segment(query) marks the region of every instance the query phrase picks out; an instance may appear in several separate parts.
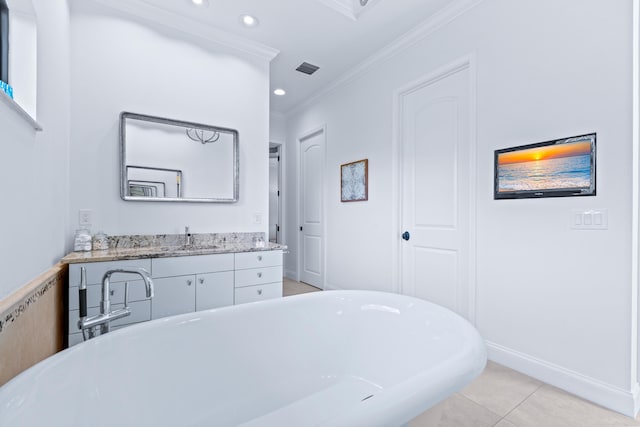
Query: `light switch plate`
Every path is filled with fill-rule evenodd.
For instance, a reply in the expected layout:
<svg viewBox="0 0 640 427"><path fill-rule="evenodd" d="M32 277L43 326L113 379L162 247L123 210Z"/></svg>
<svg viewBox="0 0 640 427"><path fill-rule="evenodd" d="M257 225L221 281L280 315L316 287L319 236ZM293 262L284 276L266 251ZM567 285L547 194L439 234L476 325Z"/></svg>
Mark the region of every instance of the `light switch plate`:
<svg viewBox="0 0 640 427"><path fill-rule="evenodd" d="M79 212L79 225L82 226L91 226L92 222L92 210L88 209L80 209Z"/></svg>
<svg viewBox="0 0 640 427"><path fill-rule="evenodd" d="M570 216L571 220L570 224L572 229L581 230L603 230L608 229L608 213L607 209L589 209L587 210L572 210Z"/></svg>
<svg viewBox="0 0 640 427"><path fill-rule="evenodd" d="M262 224L263 219L263 215L262 212L255 212L253 215L253 223L256 224Z"/></svg>

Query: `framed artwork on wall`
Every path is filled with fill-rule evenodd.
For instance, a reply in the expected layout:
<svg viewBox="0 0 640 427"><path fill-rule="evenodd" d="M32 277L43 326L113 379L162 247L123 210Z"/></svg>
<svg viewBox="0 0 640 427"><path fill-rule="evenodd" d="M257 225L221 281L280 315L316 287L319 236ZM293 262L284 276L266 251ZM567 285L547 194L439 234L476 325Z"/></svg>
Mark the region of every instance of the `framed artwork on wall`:
<svg viewBox="0 0 640 427"><path fill-rule="evenodd" d="M368 159L361 160L341 165L341 202L349 202L364 201L368 200Z"/></svg>

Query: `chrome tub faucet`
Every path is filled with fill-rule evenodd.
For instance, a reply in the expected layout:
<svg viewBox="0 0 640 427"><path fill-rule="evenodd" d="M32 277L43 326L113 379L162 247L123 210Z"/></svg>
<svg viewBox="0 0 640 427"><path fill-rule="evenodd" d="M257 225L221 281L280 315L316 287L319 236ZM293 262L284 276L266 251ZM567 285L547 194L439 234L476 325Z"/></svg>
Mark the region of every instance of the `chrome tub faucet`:
<svg viewBox="0 0 640 427"><path fill-rule="evenodd" d="M86 271L84 267L81 268L81 281L79 289L80 309L80 318L78 325L82 332L84 340L92 338L96 336L96 328L99 326L100 335L110 332L110 322L131 315L131 310L128 306L128 289L129 283L125 281L124 308L112 311L110 298L111 294L111 276L116 273L138 274L144 282L147 298L153 298L154 294L154 289L153 282L148 271L143 268L126 268L109 270L104 275L102 280L100 314L89 317L87 316L86 281Z"/></svg>

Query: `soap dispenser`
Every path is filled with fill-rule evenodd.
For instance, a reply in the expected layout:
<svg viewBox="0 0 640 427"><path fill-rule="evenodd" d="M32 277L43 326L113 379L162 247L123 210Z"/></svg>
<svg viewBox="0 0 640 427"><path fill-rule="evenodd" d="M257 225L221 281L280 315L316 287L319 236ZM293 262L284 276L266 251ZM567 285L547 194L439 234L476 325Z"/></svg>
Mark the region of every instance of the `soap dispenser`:
<svg viewBox="0 0 640 427"><path fill-rule="evenodd" d="M100 231L94 235L92 241L92 249L95 250L105 250L109 249L109 246L108 237L104 232Z"/></svg>
<svg viewBox="0 0 640 427"><path fill-rule="evenodd" d="M74 240L74 251L92 251L92 238L89 229L82 228L77 230L76 229Z"/></svg>

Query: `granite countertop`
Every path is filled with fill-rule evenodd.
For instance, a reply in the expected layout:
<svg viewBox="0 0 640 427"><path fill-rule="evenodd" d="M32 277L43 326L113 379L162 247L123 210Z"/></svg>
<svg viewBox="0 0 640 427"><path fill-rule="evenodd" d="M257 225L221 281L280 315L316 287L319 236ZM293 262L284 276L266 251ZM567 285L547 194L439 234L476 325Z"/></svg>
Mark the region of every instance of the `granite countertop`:
<svg viewBox="0 0 640 427"><path fill-rule="evenodd" d="M256 233L230 233L223 235L193 235L193 243L188 245L179 242L180 235L167 235L145 236L121 236L109 237L110 249L76 252L69 253L60 261L68 264L92 262L97 262L151 258L173 257L244 252L279 250L287 250L287 245L263 242L263 246L257 244L252 240Z"/></svg>

